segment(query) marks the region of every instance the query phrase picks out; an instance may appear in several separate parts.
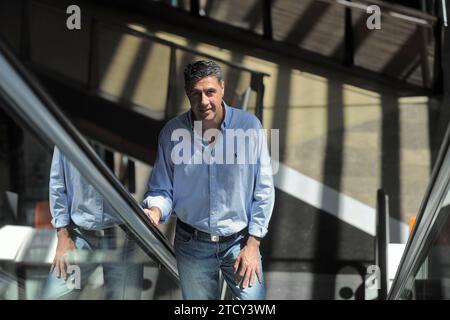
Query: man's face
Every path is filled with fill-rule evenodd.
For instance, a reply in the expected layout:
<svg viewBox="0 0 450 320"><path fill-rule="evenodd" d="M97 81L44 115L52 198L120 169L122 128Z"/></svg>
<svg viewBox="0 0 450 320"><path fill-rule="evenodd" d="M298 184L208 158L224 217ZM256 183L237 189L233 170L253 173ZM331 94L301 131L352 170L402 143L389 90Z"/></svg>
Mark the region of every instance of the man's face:
<svg viewBox="0 0 450 320"><path fill-rule="evenodd" d="M207 121L207 122L217 120L214 122L218 123L221 121L223 113L222 104L222 100L224 93L224 82L219 83L218 79L213 76L203 78L194 84L189 88L187 88L187 95L190 102L191 108L195 116L196 120Z"/></svg>

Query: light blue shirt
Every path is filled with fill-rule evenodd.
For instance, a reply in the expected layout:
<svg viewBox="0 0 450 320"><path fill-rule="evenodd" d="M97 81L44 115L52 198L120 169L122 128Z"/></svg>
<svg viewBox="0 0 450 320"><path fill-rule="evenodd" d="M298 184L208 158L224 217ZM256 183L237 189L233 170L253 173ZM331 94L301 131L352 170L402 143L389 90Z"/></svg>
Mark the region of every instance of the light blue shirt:
<svg viewBox="0 0 450 320"><path fill-rule="evenodd" d="M68 159L59 150L55 145L52 161L50 174L49 191L50 210L52 215L52 225L56 228L65 227L72 223L84 229L93 230L98 230L110 227L120 222L118 217L96 189L88 183Z"/></svg>
<svg viewBox="0 0 450 320"><path fill-rule="evenodd" d="M169 121L160 132L157 156L151 176L148 183L148 190L144 197L143 207L149 208L154 206L159 208L162 212L161 223L166 222L172 212L184 222L199 230L215 235L227 236L235 233L248 226L249 234L263 238L266 234L274 203L274 190L273 179L266 139L260 136L247 145L239 147L235 139L233 148L226 148L228 136L226 131L233 132L229 129L262 129L261 123L254 115L228 106L224 103L225 116L220 128L222 135L212 146L194 131L193 114L189 111ZM180 147L181 137L172 141L172 134L177 129L184 129L190 133L191 151L187 156L190 160L175 164L171 155L175 146ZM224 150L222 155L223 163L197 161L206 148L210 148L207 154L211 154L212 158L217 157L216 150ZM252 163L236 161L238 156L249 152L250 149L255 153L257 161ZM235 158L235 164L226 164L230 156Z"/></svg>

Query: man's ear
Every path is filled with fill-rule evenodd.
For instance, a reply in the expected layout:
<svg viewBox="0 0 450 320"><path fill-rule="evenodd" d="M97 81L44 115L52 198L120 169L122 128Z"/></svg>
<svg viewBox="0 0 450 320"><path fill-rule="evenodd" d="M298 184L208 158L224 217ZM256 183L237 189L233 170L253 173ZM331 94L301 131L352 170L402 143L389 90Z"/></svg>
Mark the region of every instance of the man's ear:
<svg viewBox="0 0 450 320"><path fill-rule="evenodd" d="M225 87L225 83L222 79L221 84L222 95L224 95Z"/></svg>

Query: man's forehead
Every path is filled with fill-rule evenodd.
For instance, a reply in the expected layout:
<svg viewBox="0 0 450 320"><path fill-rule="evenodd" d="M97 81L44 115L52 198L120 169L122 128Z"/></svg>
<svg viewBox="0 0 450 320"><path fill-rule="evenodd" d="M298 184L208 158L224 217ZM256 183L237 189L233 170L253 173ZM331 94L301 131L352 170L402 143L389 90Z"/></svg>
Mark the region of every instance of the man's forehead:
<svg viewBox="0 0 450 320"><path fill-rule="evenodd" d="M218 80L215 76L209 76L207 77L201 78L201 79L194 83L190 85L190 90L194 90L205 89L205 87L213 88L219 86L220 86L220 84Z"/></svg>

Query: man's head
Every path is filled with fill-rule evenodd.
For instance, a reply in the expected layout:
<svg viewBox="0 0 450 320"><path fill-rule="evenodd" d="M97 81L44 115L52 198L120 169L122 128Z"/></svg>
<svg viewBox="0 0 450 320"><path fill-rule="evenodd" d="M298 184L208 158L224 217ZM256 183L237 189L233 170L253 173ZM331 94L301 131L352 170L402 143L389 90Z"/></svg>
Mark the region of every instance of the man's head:
<svg viewBox="0 0 450 320"><path fill-rule="evenodd" d="M222 121L224 112L222 106L222 100L224 93L224 82L222 79L222 72L219 66L215 62L202 60L188 64L184 70L185 86L185 91L190 102L191 108L197 120L202 120L204 124L211 123L218 124Z"/></svg>

